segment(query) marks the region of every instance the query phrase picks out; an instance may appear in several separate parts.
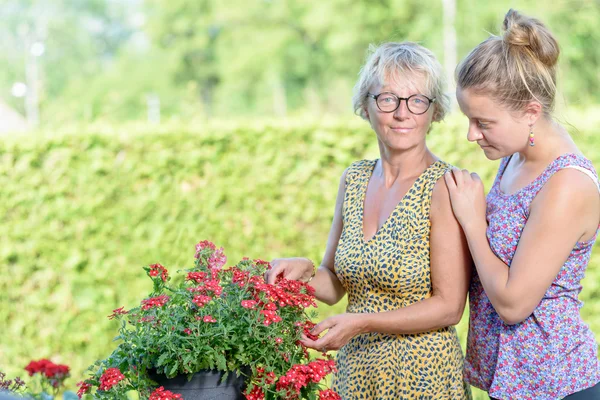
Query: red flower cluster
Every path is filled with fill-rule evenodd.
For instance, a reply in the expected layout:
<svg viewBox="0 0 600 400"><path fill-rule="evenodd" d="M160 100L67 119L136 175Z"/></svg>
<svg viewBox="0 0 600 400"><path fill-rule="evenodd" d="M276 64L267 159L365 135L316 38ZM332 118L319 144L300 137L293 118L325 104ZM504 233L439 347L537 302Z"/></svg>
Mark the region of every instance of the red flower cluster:
<svg viewBox="0 0 600 400"><path fill-rule="evenodd" d="M160 295L162 296L153 297L143 300L142 301L142 310L147 310L154 307L162 307L169 301L170 297L166 295Z"/></svg>
<svg viewBox="0 0 600 400"><path fill-rule="evenodd" d="M314 296L314 288L302 282L284 279L279 279L275 285L268 284L264 283L264 278L261 282L257 280L263 278L254 276L251 280L255 285L256 291L265 293L270 300L276 303L281 307L288 306L297 307L301 309L311 306L316 307L316 302Z"/></svg>
<svg viewBox="0 0 600 400"><path fill-rule="evenodd" d="M32 376L37 373L43 374L47 378L59 380L66 378L69 374L69 367L65 365L55 364L49 360L45 359L41 359L37 361L31 361L24 369Z"/></svg>
<svg viewBox="0 0 600 400"><path fill-rule="evenodd" d="M150 265L149 275L152 277L155 277L160 275L161 280L165 282L167 281L168 277L168 272L166 268L160 264L156 264Z"/></svg>
<svg viewBox="0 0 600 400"><path fill-rule="evenodd" d="M179 394L177 394L167 390L165 390L163 386L162 386L158 388L150 395L149 400L165 400L178 399L182 399L182 396Z"/></svg>
<svg viewBox="0 0 600 400"><path fill-rule="evenodd" d="M319 400L342 400L341 396L332 390L330 389L326 389L328 390L323 390L319 392Z"/></svg>
<svg viewBox="0 0 600 400"><path fill-rule="evenodd" d="M315 325L317 325L310 321L306 321L303 327L303 332L306 337L314 341L318 340L320 336L312 334L311 331L314 327Z"/></svg>
<svg viewBox="0 0 600 400"><path fill-rule="evenodd" d="M257 302L254 300L242 300L241 302L241 306L248 309L255 309Z"/></svg>
<svg viewBox="0 0 600 400"><path fill-rule="evenodd" d="M100 383L99 390L107 391L117 384L122 380L126 378L125 377L118 368L108 368L102 375L100 378Z"/></svg>
<svg viewBox="0 0 600 400"><path fill-rule="evenodd" d="M272 324L272 323L276 323L282 321L282 318L278 315L276 311L266 310L261 310L260 313L264 316L263 325L268 326Z"/></svg>
<svg viewBox="0 0 600 400"><path fill-rule="evenodd" d="M239 287L243 287L247 282L249 280L250 274L248 271L242 271L238 268L236 267L232 267L231 269L233 273L232 280L232 282L238 284Z"/></svg>
<svg viewBox="0 0 600 400"><path fill-rule="evenodd" d="M84 394L89 393L93 385L91 384L87 381L81 381L76 385L80 387L79 388L77 392L77 396L81 399Z"/></svg>
<svg viewBox="0 0 600 400"><path fill-rule="evenodd" d="M265 399L265 395L261 387L255 385L250 392L245 393L245 396L247 400L263 400Z"/></svg>
<svg viewBox="0 0 600 400"><path fill-rule="evenodd" d="M188 291L195 293L199 292L204 293L212 292L213 294L217 296L221 295L223 289L220 285L220 281L213 279L206 279L202 282L197 282L204 284L200 286L192 287L188 288Z"/></svg>
<svg viewBox="0 0 600 400"><path fill-rule="evenodd" d="M197 306L200 308L204 307L207 303L211 301L213 299L209 296L205 295L197 295L193 297L192 302Z"/></svg>
<svg viewBox="0 0 600 400"><path fill-rule="evenodd" d="M328 374L336 371L334 360L326 360L320 359L311 362L305 365L299 364L293 365L291 369L284 376L280 377L276 385L277 390L287 390L287 399L293 399L298 398L301 389L307 385L310 381L317 383L321 381Z"/></svg>
<svg viewBox="0 0 600 400"><path fill-rule="evenodd" d="M113 310L113 313L107 317L111 320L121 315L129 314L128 313L128 311L124 310L124 307L120 307L120 308Z"/></svg>
<svg viewBox="0 0 600 400"><path fill-rule="evenodd" d="M199 271L201 272L189 272L187 275L186 280L193 281L197 283L202 283L206 278L207 274L205 272Z"/></svg>

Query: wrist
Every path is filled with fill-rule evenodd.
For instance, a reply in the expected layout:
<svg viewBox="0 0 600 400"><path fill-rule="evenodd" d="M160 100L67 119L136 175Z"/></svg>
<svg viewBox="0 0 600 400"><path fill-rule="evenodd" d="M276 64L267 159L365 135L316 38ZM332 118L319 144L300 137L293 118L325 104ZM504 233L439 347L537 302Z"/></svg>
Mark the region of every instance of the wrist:
<svg viewBox="0 0 600 400"><path fill-rule="evenodd" d="M364 314L360 314L359 334L371 333L372 329L372 320L375 315L376 314L370 313L362 313Z"/></svg>
<svg viewBox="0 0 600 400"><path fill-rule="evenodd" d="M310 267L311 274L307 281L304 283L309 283L312 281L316 274L317 270L313 261L309 259L306 259L310 265L309 269Z"/></svg>
<svg viewBox="0 0 600 400"><path fill-rule="evenodd" d="M484 218L479 220L472 220L468 222L463 225L463 231L467 237L476 237L480 235L486 235L487 226L487 222Z"/></svg>

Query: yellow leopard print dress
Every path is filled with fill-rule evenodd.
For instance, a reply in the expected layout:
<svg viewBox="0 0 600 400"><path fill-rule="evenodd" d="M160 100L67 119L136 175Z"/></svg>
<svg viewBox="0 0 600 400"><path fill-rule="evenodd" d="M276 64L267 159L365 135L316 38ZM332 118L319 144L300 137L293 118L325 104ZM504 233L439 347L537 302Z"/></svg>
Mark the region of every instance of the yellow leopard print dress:
<svg viewBox="0 0 600 400"><path fill-rule="evenodd" d="M352 164L347 171L346 190L343 207L343 229L335 257L335 270L348 295L347 313L369 313L390 311L411 305L431 296L429 235L430 231L429 215L432 190L435 184L451 166L443 161L437 161L428 167L418 178L384 224L368 242L363 237L363 209L367 186L377 160L364 160ZM470 399L470 391L463 379L463 357L455 327L416 334L396 335L373 333L357 335L337 353L338 372L333 378L333 388L344 400L459 399Z"/></svg>

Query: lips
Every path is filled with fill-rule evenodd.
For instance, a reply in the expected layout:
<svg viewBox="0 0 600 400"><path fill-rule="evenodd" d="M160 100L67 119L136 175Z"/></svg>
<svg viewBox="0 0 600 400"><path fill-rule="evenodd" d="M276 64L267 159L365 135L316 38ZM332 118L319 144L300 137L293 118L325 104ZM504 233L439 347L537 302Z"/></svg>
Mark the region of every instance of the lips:
<svg viewBox="0 0 600 400"><path fill-rule="evenodd" d="M408 127L391 127L392 130L398 132L405 133L410 131L414 128Z"/></svg>

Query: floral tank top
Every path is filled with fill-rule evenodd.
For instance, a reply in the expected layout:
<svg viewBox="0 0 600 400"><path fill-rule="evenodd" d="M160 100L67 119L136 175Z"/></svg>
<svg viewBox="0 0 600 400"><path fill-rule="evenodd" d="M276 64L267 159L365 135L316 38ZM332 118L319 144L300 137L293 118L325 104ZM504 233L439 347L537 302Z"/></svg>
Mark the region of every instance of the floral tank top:
<svg viewBox="0 0 600 400"><path fill-rule="evenodd" d="M472 385L487 391L491 397L498 399L559 399L592 386L600 381L600 366L598 360L597 343L588 325L583 322L579 313L582 303L578 298L582 288L580 282L584 276L598 232L591 240L576 243L566 261L539 304L528 318L516 325L507 325L499 317L485 293L476 273L473 278L470 289L470 323L465 368L465 378ZM589 176L598 184L598 176L590 161L578 154L563 154L546 167L543 173L527 186L512 195L507 195L500 191L500 181L509 159L505 159L501 162L498 175L487 197L487 238L494 253L510 267L523 230L528 219L530 206L536 195L553 174L564 168L576 168Z"/></svg>

